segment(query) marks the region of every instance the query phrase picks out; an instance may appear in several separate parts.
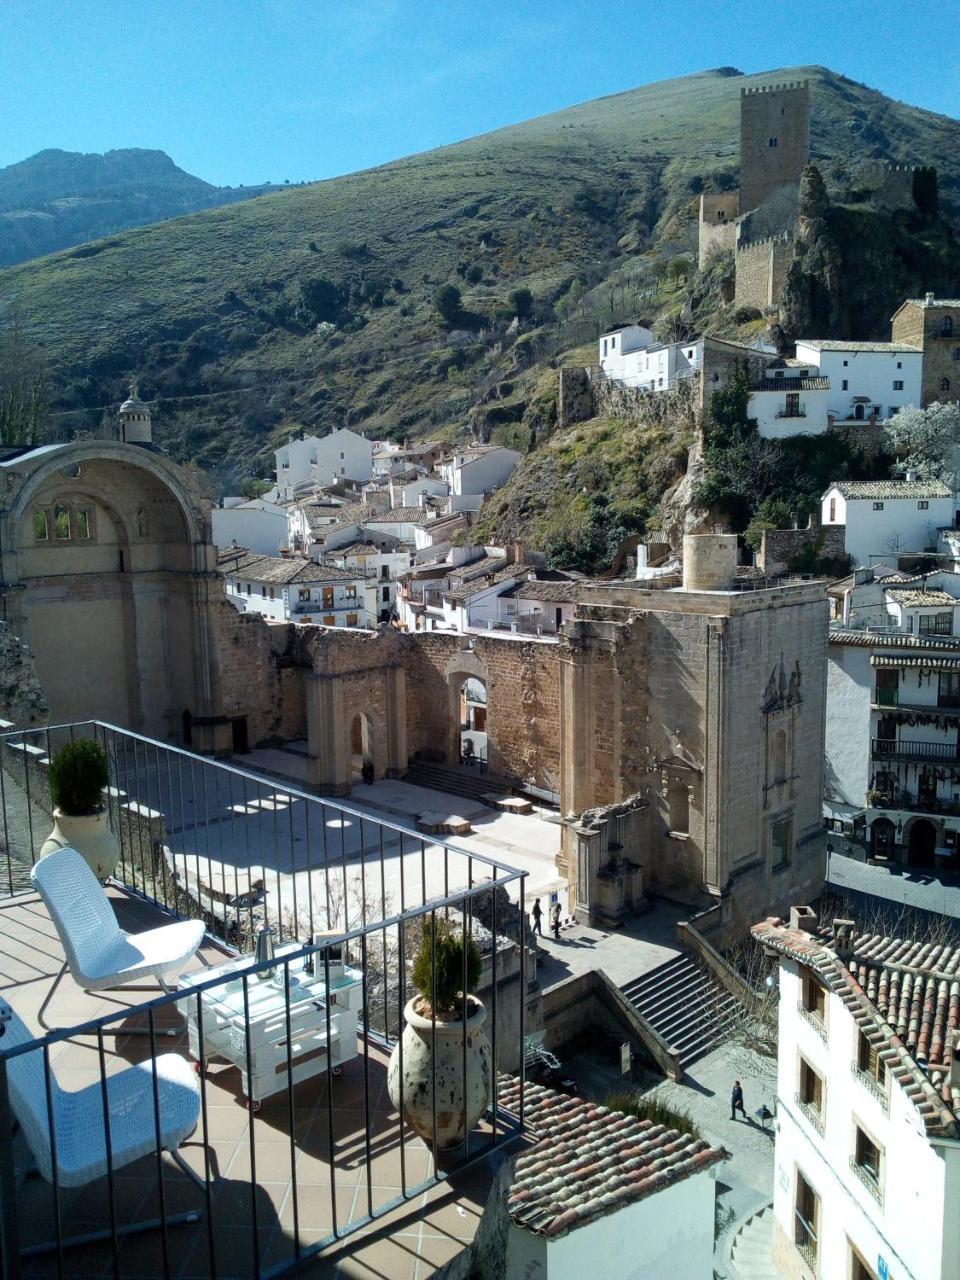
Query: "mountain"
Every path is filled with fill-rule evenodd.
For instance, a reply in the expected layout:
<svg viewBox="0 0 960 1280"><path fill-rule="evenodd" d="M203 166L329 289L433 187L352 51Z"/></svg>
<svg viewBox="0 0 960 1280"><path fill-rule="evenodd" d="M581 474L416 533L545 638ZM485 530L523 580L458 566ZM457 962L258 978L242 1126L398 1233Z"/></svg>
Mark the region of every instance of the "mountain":
<svg viewBox="0 0 960 1280"><path fill-rule="evenodd" d="M250 197L270 187L244 189L218 188L181 170L163 151L140 149L111 150L102 155L49 149L0 170L0 267L8 266L117 232Z"/></svg>
<svg viewBox="0 0 960 1280"><path fill-rule="evenodd" d="M937 166L942 217L927 220L863 210L856 238L875 246L870 313L850 311L859 337L878 337L902 290L960 288L952 236L960 220L960 123L898 102L822 67L796 67L747 77L730 67L638 88L366 171L124 232L0 272L0 315L16 313L21 332L46 352L56 385L55 422L60 431L97 429L135 371L143 394L155 400L158 443L213 470L221 488L269 473L275 446L303 427L321 432L344 424L376 434L493 438L533 451L519 479L543 529L562 513L540 511L546 495L563 496L565 457L583 488L615 479L639 520L683 461L683 441L645 439L643 466L621 467L622 438L607 426L569 445L553 440L558 362L594 360L600 328L637 316L652 319L663 337L695 324L721 334L745 336L709 279L687 282L695 255L697 193L737 185L740 89L807 77L811 81L813 154L834 196L850 189L858 161L870 157ZM447 323L439 317L433 297L448 282L462 290L461 311ZM518 288L532 293L530 314L511 324L515 310L527 310Z"/></svg>

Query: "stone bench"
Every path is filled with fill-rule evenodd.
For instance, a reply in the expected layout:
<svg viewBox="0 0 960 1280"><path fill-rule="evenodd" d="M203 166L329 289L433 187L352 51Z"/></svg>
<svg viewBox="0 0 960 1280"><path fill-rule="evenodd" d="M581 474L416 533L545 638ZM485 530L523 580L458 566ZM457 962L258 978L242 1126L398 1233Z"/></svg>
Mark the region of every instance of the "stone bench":
<svg viewBox="0 0 960 1280"><path fill-rule="evenodd" d="M484 797L492 806L502 811L519 815L527 815L534 812L532 803L527 799L522 797L494 795Z"/></svg>
<svg viewBox="0 0 960 1280"><path fill-rule="evenodd" d="M438 834L465 835L471 832L470 821L456 814L451 814L434 811L427 811L416 816L416 826L418 830L427 834Z"/></svg>

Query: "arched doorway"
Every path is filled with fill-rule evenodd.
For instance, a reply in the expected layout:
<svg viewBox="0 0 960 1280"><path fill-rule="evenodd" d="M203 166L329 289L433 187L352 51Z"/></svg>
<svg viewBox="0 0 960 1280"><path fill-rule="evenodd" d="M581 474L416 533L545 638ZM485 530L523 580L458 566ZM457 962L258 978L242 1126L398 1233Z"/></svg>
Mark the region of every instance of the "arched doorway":
<svg viewBox="0 0 960 1280"><path fill-rule="evenodd" d="M469 676L461 683L458 694L459 756L462 763L486 765L488 758L487 715L487 689L485 681L476 676Z"/></svg>
<svg viewBox="0 0 960 1280"><path fill-rule="evenodd" d="M915 820L910 829L908 851L908 861L910 866L925 869L933 868L934 863L934 852L936 844L936 828L933 822L927 819L921 818Z"/></svg>
<svg viewBox="0 0 960 1280"><path fill-rule="evenodd" d="M870 833L871 856L878 859L893 861L895 853L895 828L893 823L890 819L882 817L877 819L872 823Z"/></svg>
<svg viewBox="0 0 960 1280"><path fill-rule="evenodd" d="M368 714L360 712L354 715L350 724L350 749L353 781L362 779L365 764L370 769L374 769L374 739L372 722Z"/></svg>

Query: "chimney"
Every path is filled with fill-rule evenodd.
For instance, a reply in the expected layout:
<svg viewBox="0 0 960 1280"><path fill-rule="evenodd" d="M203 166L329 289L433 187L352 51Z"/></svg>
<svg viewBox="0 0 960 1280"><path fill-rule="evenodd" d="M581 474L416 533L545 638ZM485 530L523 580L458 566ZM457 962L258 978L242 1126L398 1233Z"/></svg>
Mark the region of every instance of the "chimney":
<svg viewBox="0 0 960 1280"><path fill-rule="evenodd" d="M519 565L523 565L526 561L526 551L524 542L517 541L513 543L512 550L512 563Z"/></svg>
<svg viewBox="0 0 960 1280"><path fill-rule="evenodd" d="M834 950L838 958L846 964L853 958L856 935L856 926L853 920L837 918L833 920Z"/></svg>
<svg viewBox="0 0 960 1280"><path fill-rule="evenodd" d="M960 1031L952 1031L951 1042L952 1049L950 1065L949 1082L952 1094L955 1098L960 1090Z"/></svg>
<svg viewBox="0 0 960 1280"><path fill-rule="evenodd" d="M916 471L911 469L905 472L905 481L908 483L914 483L917 479L917 475Z"/></svg>
<svg viewBox="0 0 960 1280"><path fill-rule="evenodd" d="M935 300L935 292L927 292L925 295L925 301L927 305L932 305Z"/></svg>
<svg viewBox="0 0 960 1280"><path fill-rule="evenodd" d="M790 910L789 926L791 930L812 933L816 931L817 923L817 917L815 912L810 906L792 906Z"/></svg>

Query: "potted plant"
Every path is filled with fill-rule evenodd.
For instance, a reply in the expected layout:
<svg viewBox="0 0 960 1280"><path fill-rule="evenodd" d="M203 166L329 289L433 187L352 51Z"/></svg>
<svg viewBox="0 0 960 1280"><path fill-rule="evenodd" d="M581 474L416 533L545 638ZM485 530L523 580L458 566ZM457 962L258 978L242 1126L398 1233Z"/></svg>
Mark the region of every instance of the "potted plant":
<svg viewBox="0 0 960 1280"><path fill-rule="evenodd" d="M119 857L119 845L108 824L108 815L103 803L103 791L108 782L108 765L106 753L99 743L83 739L67 743L52 758L49 767L49 782L53 807L54 829L39 851L41 857L64 847L76 849L102 882L113 872Z"/></svg>
<svg viewBox="0 0 960 1280"><path fill-rule="evenodd" d="M423 939L413 965L412 979L418 993L405 1005L403 1033L391 1056L388 1071L388 1092L392 1103L421 1138L441 1150L457 1146L482 1115L491 1097L492 1075L491 1051L485 1032L486 1008L473 993L480 978L481 954L473 938L455 930L443 919L432 917L425 925Z"/></svg>

